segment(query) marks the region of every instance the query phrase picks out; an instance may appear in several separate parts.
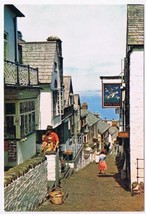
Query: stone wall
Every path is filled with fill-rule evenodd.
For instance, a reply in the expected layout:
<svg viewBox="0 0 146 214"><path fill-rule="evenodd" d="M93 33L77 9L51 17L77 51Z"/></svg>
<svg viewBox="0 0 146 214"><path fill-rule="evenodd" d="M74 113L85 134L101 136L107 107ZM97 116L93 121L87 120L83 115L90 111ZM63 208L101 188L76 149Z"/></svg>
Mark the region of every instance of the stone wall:
<svg viewBox="0 0 146 214"><path fill-rule="evenodd" d="M29 160L25 162L24 163L12 168L6 172L5 171L4 182L4 210L7 211L32 211L37 207L46 199L47 195L47 161L45 157L41 157L34 158Z"/></svg>
<svg viewBox="0 0 146 214"><path fill-rule="evenodd" d="M39 156L32 159L30 159L21 164L6 171L4 177L4 210L7 211L33 211L42 203L46 200L48 189L48 181L52 181L57 184L58 184L59 178L57 175L55 179L54 175L57 173L54 171L55 167L58 171L59 173L59 168L53 164L56 162L55 157L50 156L49 159L44 156ZM86 156L85 156L83 151L81 150L74 163L68 163L70 167L71 168L75 170L73 171L78 171L94 161L94 154L90 153ZM49 164L48 166L47 162L48 160ZM52 167L54 167L53 171Z"/></svg>

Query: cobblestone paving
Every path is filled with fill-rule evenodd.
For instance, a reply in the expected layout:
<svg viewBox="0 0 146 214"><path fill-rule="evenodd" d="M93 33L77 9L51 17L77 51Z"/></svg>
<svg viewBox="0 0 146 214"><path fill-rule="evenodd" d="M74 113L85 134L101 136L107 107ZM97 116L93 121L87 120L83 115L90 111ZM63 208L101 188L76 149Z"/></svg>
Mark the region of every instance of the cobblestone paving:
<svg viewBox="0 0 146 214"><path fill-rule="evenodd" d="M112 156L108 155L107 160L108 169L105 176L99 177L97 167L99 166L95 162L90 164L83 169L73 174L70 178L64 179L61 182L61 186L63 191L68 193L68 197L65 199L63 204L59 205L55 205L50 202L49 199L41 205L40 205L36 211L92 211L133 211L144 211L144 196L142 193L138 195L132 196L130 192L125 189L118 174L117 169Z"/></svg>

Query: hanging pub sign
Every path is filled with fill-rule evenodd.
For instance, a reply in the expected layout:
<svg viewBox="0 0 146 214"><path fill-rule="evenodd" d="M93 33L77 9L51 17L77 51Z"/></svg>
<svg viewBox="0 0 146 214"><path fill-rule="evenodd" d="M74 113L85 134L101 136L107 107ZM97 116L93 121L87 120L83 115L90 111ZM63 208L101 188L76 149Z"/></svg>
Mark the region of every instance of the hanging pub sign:
<svg viewBox="0 0 146 214"><path fill-rule="evenodd" d="M121 99L122 101L121 96L122 98L121 90L122 80L122 76L100 76L100 78L102 81L102 107L105 108L115 108L117 109L121 107Z"/></svg>
<svg viewBox="0 0 146 214"><path fill-rule="evenodd" d="M100 76L100 78L102 81L102 107L105 108L113 108L118 109L121 105L121 99L122 101L121 97L122 97L121 91L122 77L123 76Z"/></svg>
<svg viewBox="0 0 146 214"><path fill-rule="evenodd" d="M121 84L119 83L102 83L102 107L106 107L110 108L108 107L116 108L120 107L121 103L121 89L120 91Z"/></svg>

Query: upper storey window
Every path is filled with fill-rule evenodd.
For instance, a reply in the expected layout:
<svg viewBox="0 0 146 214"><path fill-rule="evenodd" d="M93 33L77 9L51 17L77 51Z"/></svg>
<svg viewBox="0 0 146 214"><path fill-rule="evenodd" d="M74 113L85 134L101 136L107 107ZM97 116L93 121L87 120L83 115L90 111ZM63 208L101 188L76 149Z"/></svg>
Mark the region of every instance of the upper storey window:
<svg viewBox="0 0 146 214"><path fill-rule="evenodd" d="M4 35L4 59L8 59L9 58L9 54L7 53L9 53L9 49L8 38L8 33L5 32Z"/></svg>

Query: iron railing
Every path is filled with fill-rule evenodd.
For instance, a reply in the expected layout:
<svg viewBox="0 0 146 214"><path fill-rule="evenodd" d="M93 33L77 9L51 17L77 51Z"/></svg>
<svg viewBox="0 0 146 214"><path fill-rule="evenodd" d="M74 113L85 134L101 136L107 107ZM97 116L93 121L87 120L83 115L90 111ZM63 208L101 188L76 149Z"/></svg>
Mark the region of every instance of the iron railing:
<svg viewBox="0 0 146 214"><path fill-rule="evenodd" d="M65 150L71 150L73 153L73 158L75 158L83 143L83 134L80 134L77 139L77 143L74 142L74 136L66 141L65 144Z"/></svg>
<svg viewBox="0 0 146 214"><path fill-rule="evenodd" d="M33 86L38 85L38 68L35 69L31 67L28 64L28 66L20 64L6 60L4 62L4 83L6 87L6 85L17 86Z"/></svg>
<svg viewBox="0 0 146 214"><path fill-rule="evenodd" d="M139 182L139 180L141 177L144 181L144 159L138 158L136 159L137 163L137 182Z"/></svg>

